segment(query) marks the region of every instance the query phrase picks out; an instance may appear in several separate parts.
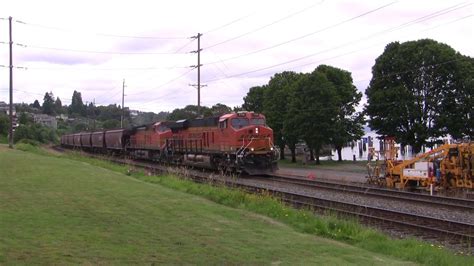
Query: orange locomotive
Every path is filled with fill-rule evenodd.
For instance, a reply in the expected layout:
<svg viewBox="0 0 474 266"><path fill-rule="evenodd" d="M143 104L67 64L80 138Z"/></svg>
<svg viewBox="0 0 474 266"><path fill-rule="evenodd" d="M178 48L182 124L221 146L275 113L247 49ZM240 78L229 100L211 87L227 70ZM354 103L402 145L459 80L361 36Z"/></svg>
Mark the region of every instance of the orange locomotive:
<svg viewBox="0 0 474 266"><path fill-rule="evenodd" d="M219 117L177 121L173 124L169 125L173 133L172 138L167 139L166 147L167 157L177 163L188 165L214 169L230 172L244 172L250 174L263 174L277 170L277 162L279 155L273 144L273 130L266 125L264 116L253 112L239 112L224 115Z"/></svg>

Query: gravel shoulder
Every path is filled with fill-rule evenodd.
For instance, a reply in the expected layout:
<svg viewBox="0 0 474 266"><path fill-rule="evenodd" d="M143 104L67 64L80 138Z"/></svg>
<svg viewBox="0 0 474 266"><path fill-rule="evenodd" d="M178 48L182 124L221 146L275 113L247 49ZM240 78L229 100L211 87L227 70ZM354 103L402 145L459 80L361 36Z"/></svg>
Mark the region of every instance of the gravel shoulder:
<svg viewBox="0 0 474 266"><path fill-rule="evenodd" d="M275 172L280 175L285 175L305 177L311 177L316 179L320 178L325 179L342 181L349 182L355 182L364 183L366 182L366 178L364 173L349 172L349 171L333 169L325 169L303 168L299 168L281 167Z"/></svg>

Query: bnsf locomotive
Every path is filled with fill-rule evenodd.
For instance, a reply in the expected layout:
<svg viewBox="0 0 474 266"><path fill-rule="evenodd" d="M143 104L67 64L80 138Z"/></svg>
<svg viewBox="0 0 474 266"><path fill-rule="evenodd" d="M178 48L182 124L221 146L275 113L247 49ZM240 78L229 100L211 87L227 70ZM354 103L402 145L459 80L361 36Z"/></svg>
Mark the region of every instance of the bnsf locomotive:
<svg viewBox="0 0 474 266"><path fill-rule="evenodd" d="M267 126L263 115L252 112L238 112L215 117L175 121L158 122L128 129L120 129L91 132L84 132L61 136L61 143L63 147L80 149L98 153L121 154L134 158L175 164L222 170L228 172L242 172L250 174L263 174L271 172L277 169L278 152L273 143L273 130Z"/></svg>

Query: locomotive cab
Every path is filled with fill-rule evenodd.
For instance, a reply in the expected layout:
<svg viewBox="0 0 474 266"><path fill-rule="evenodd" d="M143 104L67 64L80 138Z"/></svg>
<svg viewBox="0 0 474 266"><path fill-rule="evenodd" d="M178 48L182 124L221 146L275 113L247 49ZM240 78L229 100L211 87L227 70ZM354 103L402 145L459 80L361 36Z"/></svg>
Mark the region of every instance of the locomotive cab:
<svg viewBox="0 0 474 266"><path fill-rule="evenodd" d="M132 156L136 158L148 159L153 160L159 160L163 155L164 150L166 145L166 140L172 137L172 133L167 122L156 122L156 123L139 126L132 129L133 133L130 137L130 142L128 145L127 149Z"/></svg>
<svg viewBox="0 0 474 266"><path fill-rule="evenodd" d="M222 143L223 149L231 151L235 156L235 164L242 166L242 170L250 174L263 174L276 169L277 167L276 163L279 157L278 150L274 147L273 140L273 130L266 125L265 118L262 114L251 112L237 112L239 113L228 114L220 117L219 122L219 126L223 139L228 141Z"/></svg>

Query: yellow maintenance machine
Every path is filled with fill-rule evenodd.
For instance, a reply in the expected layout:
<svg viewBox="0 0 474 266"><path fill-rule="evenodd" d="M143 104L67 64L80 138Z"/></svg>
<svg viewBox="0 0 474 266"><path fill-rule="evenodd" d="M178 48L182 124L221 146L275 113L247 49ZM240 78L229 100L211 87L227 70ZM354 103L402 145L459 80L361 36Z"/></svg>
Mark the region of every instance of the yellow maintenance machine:
<svg viewBox="0 0 474 266"><path fill-rule="evenodd" d="M385 139L384 152L385 162L381 164L377 161L374 167L369 161L368 167L369 171L368 182L373 183L384 184L388 187L402 188L411 187L422 187L427 188L431 186L436 189L459 188L465 188L474 189L474 142L454 144L444 144L428 152L419 155L409 160L397 160L398 149L393 138ZM372 150L373 154L377 153Z"/></svg>

